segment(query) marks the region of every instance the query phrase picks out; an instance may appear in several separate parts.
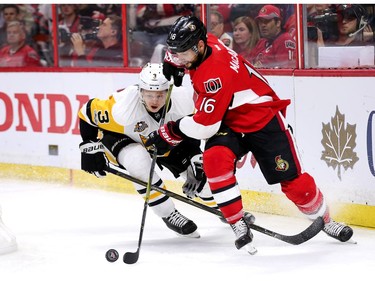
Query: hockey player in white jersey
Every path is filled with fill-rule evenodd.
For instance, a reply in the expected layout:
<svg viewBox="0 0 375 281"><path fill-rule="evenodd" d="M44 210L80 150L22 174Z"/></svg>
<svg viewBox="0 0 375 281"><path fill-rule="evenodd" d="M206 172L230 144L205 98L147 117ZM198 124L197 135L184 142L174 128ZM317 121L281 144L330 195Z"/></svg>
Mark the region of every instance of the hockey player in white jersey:
<svg viewBox="0 0 375 281"><path fill-rule="evenodd" d="M81 169L100 177L107 175L105 169L107 158L126 169L130 175L143 181L147 182L151 165L150 153L144 148L145 136L159 128L159 123L164 107L169 83L162 73L162 64L154 64L148 63L142 70L139 77L139 84L114 93L106 101L95 98L88 101L79 111L80 123L80 131L83 141L80 145L81 153ZM186 139L179 147L157 159L157 164L161 169L166 168L177 178L181 176L185 181L182 190L190 199L198 196L208 205L214 208L218 208L206 183L206 178L202 166L202 153L200 149L200 141L193 139ZM178 212L171 198L158 192L151 190L149 205L156 214L161 217L169 228L181 235L192 237L199 237L196 224L192 221ZM193 113L194 105L191 95L183 86L172 90L170 105L165 116L165 122L172 121ZM155 171L152 184L161 187L165 186L162 180ZM143 186L135 184L137 192L144 197L147 189ZM102 131L102 138L98 139L98 132Z"/></svg>

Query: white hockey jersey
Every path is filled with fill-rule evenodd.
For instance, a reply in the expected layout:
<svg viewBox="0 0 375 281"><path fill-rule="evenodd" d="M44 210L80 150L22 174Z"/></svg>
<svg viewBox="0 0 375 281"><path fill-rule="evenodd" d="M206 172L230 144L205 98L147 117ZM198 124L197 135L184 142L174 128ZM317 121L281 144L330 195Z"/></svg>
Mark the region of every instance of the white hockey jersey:
<svg viewBox="0 0 375 281"><path fill-rule="evenodd" d="M159 129L159 124L148 112L142 102L139 92L138 85L133 85L121 91L111 94L108 99L104 100L96 98L92 99L81 108L79 112L79 117L88 123L100 129L118 133L125 134L136 142L144 144L144 137L146 137L152 132ZM175 121L194 112L194 104L192 95L185 87L174 87L171 96L170 108L165 117L165 124L169 121Z"/></svg>

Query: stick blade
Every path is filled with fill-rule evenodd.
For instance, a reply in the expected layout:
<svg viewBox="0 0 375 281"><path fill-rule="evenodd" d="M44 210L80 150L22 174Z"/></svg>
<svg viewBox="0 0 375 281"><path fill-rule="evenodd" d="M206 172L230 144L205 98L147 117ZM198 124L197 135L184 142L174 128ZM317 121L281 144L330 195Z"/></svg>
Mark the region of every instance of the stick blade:
<svg viewBox="0 0 375 281"><path fill-rule="evenodd" d="M308 228L305 229L305 230L298 234L289 236L287 235L280 234L262 227L255 224L250 224L249 227L264 234L280 240L290 244L297 245L301 244L309 240L317 235L324 227L324 222L322 217L318 217L318 218L314 220L312 224L310 224Z"/></svg>
<svg viewBox="0 0 375 281"><path fill-rule="evenodd" d="M324 221L322 217L318 217L318 218L314 220L312 224L310 224L310 226L300 233L296 235L290 236L283 236L285 242L287 242L294 245L298 245L303 243L309 240L317 235L324 227Z"/></svg>
<svg viewBox="0 0 375 281"><path fill-rule="evenodd" d="M139 250L137 250L137 251L133 253L131 252L126 252L123 256L123 262L127 264L133 264L137 262L139 257Z"/></svg>

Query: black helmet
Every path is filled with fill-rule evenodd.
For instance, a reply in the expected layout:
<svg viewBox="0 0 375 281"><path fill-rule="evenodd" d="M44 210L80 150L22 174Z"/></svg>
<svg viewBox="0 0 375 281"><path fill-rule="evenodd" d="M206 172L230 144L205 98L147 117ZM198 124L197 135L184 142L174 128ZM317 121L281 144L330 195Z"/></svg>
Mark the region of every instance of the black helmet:
<svg viewBox="0 0 375 281"><path fill-rule="evenodd" d="M194 16L182 16L176 20L172 27L170 31L166 42L171 52L184 52L194 46L196 46L199 40L207 41L207 33L206 28L202 22L198 18Z"/></svg>

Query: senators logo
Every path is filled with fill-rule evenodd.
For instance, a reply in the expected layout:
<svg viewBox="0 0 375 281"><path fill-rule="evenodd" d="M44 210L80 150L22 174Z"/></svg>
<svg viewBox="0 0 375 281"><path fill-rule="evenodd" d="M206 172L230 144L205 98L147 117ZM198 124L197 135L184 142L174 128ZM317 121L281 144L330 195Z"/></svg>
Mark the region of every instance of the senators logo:
<svg viewBox="0 0 375 281"><path fill-rule="evenodd" d="M285 160L281 158L281 155L279 155L275 157L276 168L274 169L277 171L285 172L286 171L289 169L289 163Z"/></svg>
<svg viewBox="0 0 375 281"><path fill-rule="evenodd" d="M220 78L212 78L214 79L210 79L205 82L204 81L204 86L207 93L212 93L212 94L216 93L222 88L222 84Z"/></svg>
<svg viewBox="0 0 375 281"><path fill-rule="evenodd" d="M192 32L196 30L196 26L192 23L187 26L190 30Z"/></svg>

